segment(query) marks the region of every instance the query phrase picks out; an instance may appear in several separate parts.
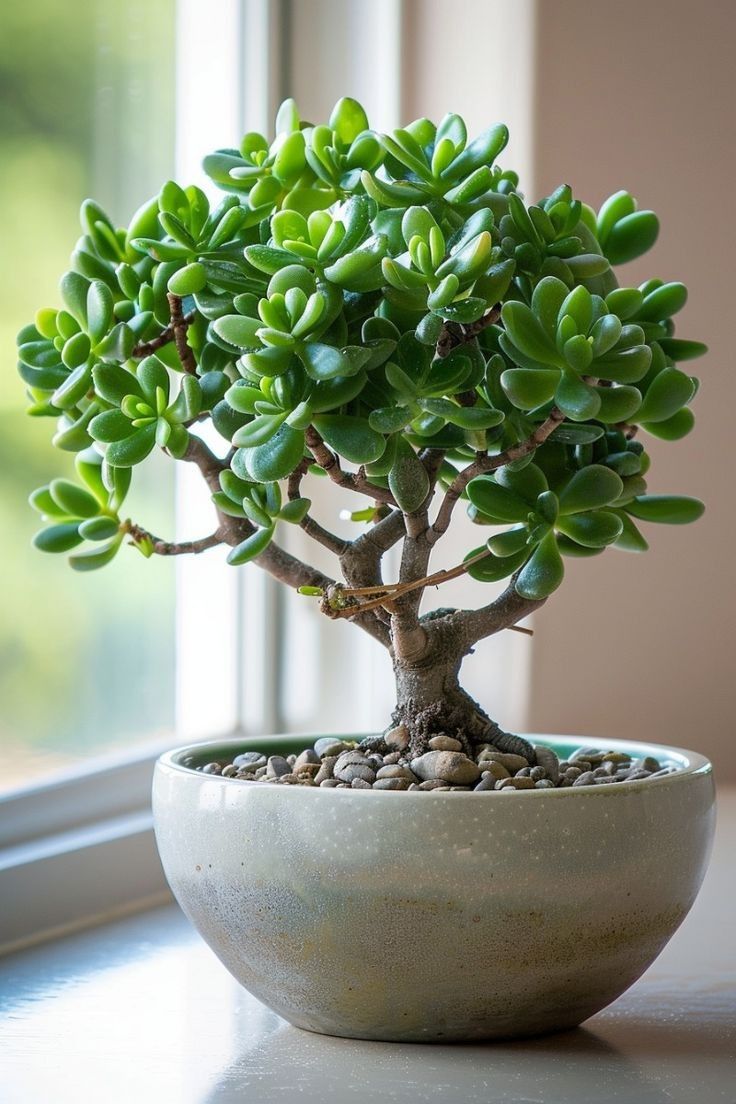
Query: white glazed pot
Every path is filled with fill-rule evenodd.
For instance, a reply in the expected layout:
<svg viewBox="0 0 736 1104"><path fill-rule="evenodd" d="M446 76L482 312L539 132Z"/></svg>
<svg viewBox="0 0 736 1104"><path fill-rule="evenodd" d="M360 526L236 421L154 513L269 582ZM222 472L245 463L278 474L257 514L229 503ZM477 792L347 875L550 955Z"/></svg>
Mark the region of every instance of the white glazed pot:
<svg viewBox="0 0 736 1104"><path fill-rule="evenodd" d="M184 912L232 974L254 995L293 1024L313 1031L356 1038L410 1041L474 1040L529 1035L576 1026L617 998L647 969L685 917L701 885L709 856L715 817L711 764L702 756L682 749L609 740L572 741L566 737L534 737L564 756L581 744L658 757L683 768L662 778L601 786L507 792L377 791L261 784L205 775L181 764L190 755L200 764L248 749L284 754L301 749L314 738L264 737L187 746L162 756L156 767L153 795L157 842L168 881Z"/></svg>

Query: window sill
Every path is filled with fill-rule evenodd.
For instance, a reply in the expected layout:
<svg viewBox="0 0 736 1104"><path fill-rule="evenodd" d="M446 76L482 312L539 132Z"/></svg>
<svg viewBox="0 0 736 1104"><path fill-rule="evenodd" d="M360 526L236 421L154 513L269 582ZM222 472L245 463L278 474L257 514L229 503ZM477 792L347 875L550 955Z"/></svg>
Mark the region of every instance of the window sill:
<svg viewBox="0 0 736 1104"><path fill-rule="evenodd" d="M368 1102L383 1097L394 1102L453 1098L471 1104L487 1101L491 1084L495 1100L616 1101L620 1104L686 1104L731 1099L736 1037L733 1021L736 969L724 956L734 916L729 862L736 840L736 790L719 794L719 823L713 860L703 890L689 917L656 963L629 992L579 1030L515 1043L460 1047L369 1044L312 1035L291 1027L239 987L173 906L152 910L6 958L0 965L0 1035L4 1040L4 1101L98 1101L102 1083L107 1104L137 1099L196 1104L256 1099L266 1104L299 1095L300 1100Z"/></svg>

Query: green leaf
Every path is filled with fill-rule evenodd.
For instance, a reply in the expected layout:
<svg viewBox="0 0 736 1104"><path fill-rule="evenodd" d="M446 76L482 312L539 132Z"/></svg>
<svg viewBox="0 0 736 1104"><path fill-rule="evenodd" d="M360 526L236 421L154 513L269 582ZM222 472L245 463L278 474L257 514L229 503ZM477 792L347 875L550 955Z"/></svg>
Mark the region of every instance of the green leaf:
<svg viewBox="0 0 736 1104"><path fill-rule="evenodd" d="M667 367L654 378L649 386L637 415L637 420L644 422L659 422L669 418L689 402L693 396L695 387L690 377L675 368Z"/></svg>
<svg viewBox="0 0 736 1104"><path fill-rule="evenodd" d="M497 483L491 476L480 476L470 481L467 488L467 493L471 503L485 516L498 522L520 522L526 520L530 511L530 504L522 497L514 491Z"/></svg>
<svg viewBox="0 0 736 1104"><path fill-rule="evenodd" d="M232 439L233 445L240 448L251 448L265 443L273 437L287 417L287 412L277 415L262 414L258 416L237 430Z"/></svg>
<svg viewBox="0 0 736 1104"><path fill-rule="evenodd" d="M60 553L65 552L79 545L82 541L78 531L79 523L75 521L51 526L40 531L33 537L33 543L36 548L42 551L52 553Z"/></svg>
<svg viewBox="0 0 736 1104"><path fill-rule="evenodd" d="M509 576L519 569L527 560L531 551L530 547L526 546L513 554L502 556L489 555L471 566L468 570L468 576L480 582L497 582ZM466 561L484 550L482 547L473 550L465 557Z"/></svg>
<svg viewBox="0 0 736 1104"><path fill-rule="evenodd" d="M230 551L227 560L230 565L237 566L248 562L259 556L269 545L273 537L274 527L259 529Z"/></svg>
<svg viewBox="0 0 736 1104"><path fill-rule="evenodd" d="M130 467L144 460L155 447L156 427L155 423L134 431L131 436L114 442L108 445L106 456L108 463L117 467Z"/></svg>
<svg viewBox="0 0 736 1104"><path fill-rule="evenodd" d="M120 524L117 518L105 516L106 517L93 517L81 523L79 527L79 533L84 539L97 542L107 540L115 536L118 532Z"/></svg>
<svg viewBox="0 0 736 1104"><path fill-rule="evenodd" d="M289 501L282 507L278 514L279 519L295 524L300 524L307 514L311 505L311 500L307 498L297 498Z"/></svg>
<svg viewBox="0 0 736 1104"><path fill-rule="evenodd" d="M625 263L638 257L650 249L657 239L659 230L659 220L653 211L637 211L619 219L613 226L604 245L605 255L611 263L616 265Z"/></svg>
<svg viewBox="0 0 736 1104"><path fill-rule="evenodd" d="M358 101L349 97L343 97L335 104L329 119L329 127L334 130L341 144L348 146L364 131L370 127L365 111Z"/></svg>
<svg viewBox="0 0 736 1104"><path fill-rule="evenodd" d="M669 318L682 309L687 301L687 289L683 283L671 282L659 287L647 294L637 316L637 321L658 321Z"/></svg>
<svg viewBox="0 0 736 1104"><path fill-rule="evenodd" d="M708 351L708 346L701 342L685 340L674 338L661 338L658 343L661 347L662 351L669 357L677 362L692 359L705 355Z"/></svg>
<svg viewBox="0 0 736 1104"><path fill-rule="evenodd" d="M345 415L325 414L314 417L313 423L316 429L330 447L334 449L338 455L351 462L358 463L369 463L377 461L385 450L385 440L382 434L371 427L367 419Z"/></svg>
<svg viewBox="0 0 736 1104"><path fill-rule="evenodd" d="M130 436L133 430L130 420L118 410L110 410L96 415L89 424L89 432L93 439L102 443L108 443L121 441Z"/></svg>
<svg viewBox="0 0 736 1104"><path fill-rule="evenodd" d="M558 355L554 347L529 307L519 302L507 302L502 309L502 320L508 335L515 346L526 356L539 363L554 366L558 364Z"/></svg>
<svg viewBox="0 0 736 1104"><path fill-rule="evenodd" d="M77 571L83 572L98 569L108 564L116 555L122 540L122 536L113 540L105 547L101 549L92 549L69 557L70 566Z"/></svg>
<svg viewBox="0 0 736 1104"><path fill-rule="evenodd" d="M59 478L52 481L49 486L49 492L53 500L66 515L78 518L88 518L96 516L99 511L99 504L95 497L86 490L66 479Z"/></svg>
<svg viewBox="0 0 736 1104"><path fill-rule="evenodd" d="M551 530L538 545L516 579L515 589L522 597L532 600L543 600L558 588L564 578L564 567L554 534Z"/></svg>
<svg viewBox="0 0 736 1104"><path fill-rule="evenodd" d="M586 547L603 547L616 541L621 535L623 528L623 524L618 516L612 511L598 510L590 513L586 513L565 517L560 517L557 522L557 529L576 542Z"/></svg>
<svg viewBox="0 0 736 1104"><path fill-rule="evenodd" d="M500 381L504 392L516 409L531 410L546 403L553 398L560 379L560 372L556 369L534 369L519 368L506 370L501 374Z"/></svg>
<svg viewBox="0 0 736 1104"><path fill-rule="evenodd" d="M240 315L226 315L215 320L212 324L213 331L223 340L229 344L239 348L246 349L259 347L261 343L257 335L257 331L262 328L263 322L259 319L251 318Z"/></svg>
<svg viewBox="0 0 736 1104"><path fill-rule="evenodd" d="M342 351L330 345L311 342L306 344L299 354L301 360L309 376L313 379L319 381L332 379L338 376L351 376L360 368L355 366L351 358Z"/></svg>
<svg viewBox="0 0 736 1104"><path fill-rule="evenodd" d="M77 272L66 272L60 282L60 292L66 308L84 330L87 325L87 297L91 282Z"/></svg>
<svg viewBox="0 0 736 1104"><path fill-rule="evenodd" d="M526 501L530 508L535 506L540 495L544 494L548 489L548 482L542 470L535 463L529 463L524 467L518 470L505 466L499 469L495 474L496 482Z"/></svg>
<svg viewBox="0 0 736 1104"><path fill-rule="evenodd" d="M693 497L670 495L643 495L635 498L626 505L626 511L639 519L651 522L670 524L686 524L696 521L703 515L705 508L701 501Z"/></svg>
<svg viewBox="0 0 736 1104"><path fill-rule="evenodd" d="M257 482L268 482L286 478L300 463L304 454L304 432L283 424L272 438L261 445L245 450L244 460L251 478Z"/></svg>
<svg viewBox="0 0 736 1104"><path fill-rule="evenodd" d="M197 262L193 262L180 269L168 279L168 290L174 295L183 297L195 294L203 290L207 282L207 275L203 265Z"/></svg>
<svg viewBox="0 0 736 1104"><path fill-rule="evenodd" d="M622 509L613 511L622 523L622 530L620 535L615 542L615 547L624 551L639 552L646 552L650 546L627 513Z"/></svg>
<svg viewBox="0 0 736 1104"><path fill-rule="evenodd" d="M112 292L106 284L99 280L93 280L88 289L86 308L87 318L87 331L93 345L97 344L108 330L113 320L113 299Z"/></svg>
<svg viewBox="0 0 736 1104"><path fill-rule="evenodd" d="M642 428L654 436L664 440L671 441L678 440L690 433L694 426L695 420L694 413L686 406L678 411L669 418L655 423L642 422Z"/></svg>
<svg viewBox="0 0 736 1104"><path fill-rule="evenodd" d="M600 406L596 416L599 421L610 424L626 421L639 411L641 403L641 393L637 388L629 386L622 386L618 387L596 387L596 391L600 399Z"/></svg>
<svg viewBox="0 0 736 1104"><path fill-rule="evenodd" d="M142 391L136 377L130 371L116 364L95 365L92 371L93 384L97 394L107 402L119 406L127 395L132 394L142 398Z"/></svg>
<svg viewBox="0 0 736 1104"><path fill-rule="evenodd" d="M561 515L569 515L605 506L613 502L622 494L624 485L619 476L603 465L593 464L575 473L565 485L559 494L560 511Z"/></svg>
<svg viewBox="0 0 736 1104"><path fill-rule="evenodd" d="M399 437L397 444L397 453L388 477L389 488L400 509L405 513L411 513L421 507L430 491L430 482L425 468L412 448Z"/></svg>
<svg viewBox="0 0 736 1104"><path fill-rule="evenodd" d="M595 388L584 382L572 370L564 370L555 393L555 402L565 415L574 421L584 421L596 417L600 409L601 399Z"/></svg>

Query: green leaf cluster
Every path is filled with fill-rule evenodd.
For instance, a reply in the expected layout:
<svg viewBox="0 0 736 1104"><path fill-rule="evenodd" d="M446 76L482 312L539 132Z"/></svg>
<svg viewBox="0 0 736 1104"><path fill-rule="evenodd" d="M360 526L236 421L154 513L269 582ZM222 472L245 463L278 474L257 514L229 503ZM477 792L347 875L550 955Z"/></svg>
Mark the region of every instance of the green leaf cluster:
<svg viewBox="0 0 736 1104"><path fill-rule="evenodd" d="M251 535L229 555L234 564L254 558L266 548L278 523L303 521L309 500L285 501L283 482L313 461L309 443L317 438L410 513L424 503L431 485L419 453L428 447L443 450L437 481L446 489L467 463L523 445L554 412L555 431L467 488L468 509L476 522L513 527L490 538L488 556L470 569L479 581L514 575L520 594L545 597L562 581L562 555L593 555L608 547L645 549L637 521L693 521L699 509L693 500L648 494L647 435L674 442L692 430L696 381L679 365L706 352L703 344L675 336L675 318L688 297L682 283L655 278L633 288L620 281L616 267L644 254L657 240L658 221L625 191L617 192L596 212L564 185L534 203L523 198L516 173L495 163L509 139L505 125L493 125L474 138L458 115L449 114L437 124L423 117L387 135L372 130L361 104L345 97L323 125L302 120L292 100L278 111L274 139L248 132L238 148L218 150L204 159L205 170L225 195L216 205L198 188L169 182L120 229L91 199L81 206L82 233L60 285L60 306L42 309L18 337L19 371L27 390L30 414L56 420L55 445L93 461L101 475L94 509L54 480L37 494L54 535L38 537L41 547L63 551L86 539L117 551L124 527L117 515L132 469L158 448L176 459L186 456L194 423L210 422L229 461L213 500L223 513L250 521Z"/></svg>

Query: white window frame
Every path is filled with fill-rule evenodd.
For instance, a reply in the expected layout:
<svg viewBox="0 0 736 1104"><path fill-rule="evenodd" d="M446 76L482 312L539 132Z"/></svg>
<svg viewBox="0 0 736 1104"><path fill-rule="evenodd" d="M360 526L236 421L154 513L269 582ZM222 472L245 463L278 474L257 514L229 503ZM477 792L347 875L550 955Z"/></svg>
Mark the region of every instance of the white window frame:
<svg viewBox="0 0 736 1104"><path fill-rule="evenodd" d="M363 97L377 128L396 126L404 114L407 78L426 88L426 59L414 42L417 20L432 20L435 35L442 36L446 12L439 0L425 0L418 6L410 0L321 0L218 0L216 11L202 0L177 0L176 178L213 190L198 166L203 152L217 145L232 145L246 129L269 130L276 105L289 91L285 60L296 33L301 57L316 57L327 33L337 49L344 43L343 68L329 78L319 67L308 71L308 94L320 102L345 90ZM392 688L382 650L349 626L327 624L307 602L288 595L261 571L228 569L219 550L177 561L177 662L176 709L178 741L287 730L291 719L283 707L280 684L289 661L279 646L279 625L286 625L298 651L307 639L320 671L329 670L331 682L320 686L314 701L328 731L349 715L351 729L368 730L385 718ZM111 756L0 798L0 954L168 898L168 891L155 847L150 806L150 783L155 758L164 748L149 748L124 756ZM201 536L212 525L211 505L188 466L177 465L177 528L181 536ZM503 661L500 678L513 685L509 692L518 703L526 694L529 656L513 633L494 643L489 662ZM495 11L495 55L504 55L500 37L517 47L521 32L531 68L534 0L520 0L513 13ZM288 535L291 549L311 560L320 558L301 532ZM489 17L502 0L466 0L475 18ZM264 626L259 639L244 631L246 609L250 622ZM216 58L211 73L202 74L202 57ZM214 623L218 647L202 647L203 640L211 641ZM358 22L368 8L372 16L369 28ZM339 629L346 629L353 643L346 647ZM449 601L474 601L456 591ZM446 555L456 555L448 540ZM380 80L375 77L380 52ZM360 686L353 676L360 669Z"/></svg>

